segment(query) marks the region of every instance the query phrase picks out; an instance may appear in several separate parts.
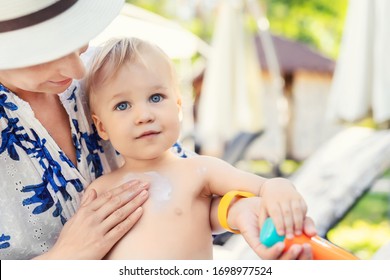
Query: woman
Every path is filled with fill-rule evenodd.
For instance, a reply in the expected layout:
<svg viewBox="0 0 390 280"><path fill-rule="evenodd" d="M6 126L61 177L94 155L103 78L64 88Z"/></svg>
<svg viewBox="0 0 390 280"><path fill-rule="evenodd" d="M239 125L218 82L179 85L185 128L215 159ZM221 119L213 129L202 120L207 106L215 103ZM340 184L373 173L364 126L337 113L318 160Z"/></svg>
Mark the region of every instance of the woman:
<svg viewBox="0 0 390 280"><path fill-rule="evenodd" d="M79 56L87 49L88 42L100 32L117 15L123 4L123 0L63 0L59 1L45 0L40 1L26 0L21 7L18 1L0 0L2 11L0 15L0 126L1 137L0 156L1 191L0 200L0 259L34 258L47 259L101 259L128 230L135 224L142 214L142 205L148 196L148 186L141 182L130 182L99 197L93 191L87 192L81 197L86 186L103 173L117 167L121 162L112 147L98 138L90 119L83 92L78 82L85 74L85 68ZM267 249L258 243L257 210L260 202L258 198L247 198L232 204L228 219L229 225L240 230L256 253L263 258L276 259L311 258L311 248L297 245L284 254L280 245ZM305 229L307 233L315 232L312 222L308 218ZM219 205L217 199L213 204L213 210Z"/></svg>

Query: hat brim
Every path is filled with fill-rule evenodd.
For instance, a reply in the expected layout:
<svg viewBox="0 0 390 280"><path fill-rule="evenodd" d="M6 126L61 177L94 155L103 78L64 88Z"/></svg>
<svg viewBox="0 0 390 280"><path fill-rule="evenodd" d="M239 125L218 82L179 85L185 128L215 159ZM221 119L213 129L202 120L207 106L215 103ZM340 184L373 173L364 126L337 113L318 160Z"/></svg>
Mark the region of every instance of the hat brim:
<svg viewBox="0 0 390 280"><path fill-rule="evenodd" d="M33 26L10 32L0 33L0 69L11 69L31 66L55 60L68 54L89 43L89 41L99 34L119 13L124 4L124 0L78 0L71 8L59 15L53 18Z"/></svg>

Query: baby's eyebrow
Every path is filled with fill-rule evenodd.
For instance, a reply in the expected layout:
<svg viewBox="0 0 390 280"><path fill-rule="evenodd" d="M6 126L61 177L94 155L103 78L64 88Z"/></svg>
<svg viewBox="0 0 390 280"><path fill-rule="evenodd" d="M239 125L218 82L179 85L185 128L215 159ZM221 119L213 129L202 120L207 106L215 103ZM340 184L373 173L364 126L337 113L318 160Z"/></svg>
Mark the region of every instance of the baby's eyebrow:
<svg viewBox="0 0 390 280"><path fill-rule="evenodd" d="M125 94L122 92L116 92L118 93L114 93L111 97L111 99L113 99L122 98Z"/></svg>
<svg viewBox="0 0 390 280"><path fill-rule="evenodd" d="M149 88L153 91L157 91L164 90L166 91L168 88L168 87L161 85L154 85L156 86L152 86Z"/></svg>

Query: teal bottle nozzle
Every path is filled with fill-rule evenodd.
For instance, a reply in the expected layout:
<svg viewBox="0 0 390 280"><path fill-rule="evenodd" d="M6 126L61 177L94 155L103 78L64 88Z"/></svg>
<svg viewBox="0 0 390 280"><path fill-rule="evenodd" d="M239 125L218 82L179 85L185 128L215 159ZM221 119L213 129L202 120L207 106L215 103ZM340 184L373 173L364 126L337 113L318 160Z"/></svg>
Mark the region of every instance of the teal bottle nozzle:
<svg viewBox="0 0 390 280"><path fill-rule="evenodd" d="M261 230L260 238L260 242L266 246L267 247L271 247L278 242L283 242L286 236L282 236L278 234L274 225L271 218L267 218L264 223Z"/></svg>

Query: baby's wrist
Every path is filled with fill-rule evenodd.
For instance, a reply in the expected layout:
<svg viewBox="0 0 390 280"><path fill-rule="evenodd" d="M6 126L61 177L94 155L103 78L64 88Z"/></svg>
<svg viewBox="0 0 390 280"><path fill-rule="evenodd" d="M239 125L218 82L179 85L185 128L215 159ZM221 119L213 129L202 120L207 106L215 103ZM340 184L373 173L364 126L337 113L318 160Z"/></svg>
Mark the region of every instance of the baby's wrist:
<svg viewBox="0 0 390 280"><path fill-rule="evenodd" d="M235 204L242 198L252 197L256 195L253 194L248 192L234 191L230 191L223 196L219 204L218 209L218 219L221 226L225 229L231 232L236 233L240 233L238 229L234 229L236 225L234 217L236 216L234 213ZM232 215L229 214L234 214Z"/></svg>
<svg viewBox="0 0 390 280"><path fill-rule="evenodd" d="M262 197L264 196L266 189L270 188L275 190L277 187L282 188L290 187L291 188L295 190L296 190L294 185L293 185L291 181L285 178L279 177L274 177L276 178L271 178L266 180L262 185L260 189L259 196Z"/></svg>

